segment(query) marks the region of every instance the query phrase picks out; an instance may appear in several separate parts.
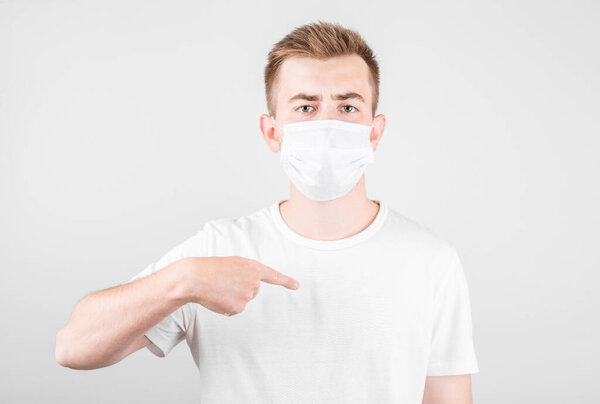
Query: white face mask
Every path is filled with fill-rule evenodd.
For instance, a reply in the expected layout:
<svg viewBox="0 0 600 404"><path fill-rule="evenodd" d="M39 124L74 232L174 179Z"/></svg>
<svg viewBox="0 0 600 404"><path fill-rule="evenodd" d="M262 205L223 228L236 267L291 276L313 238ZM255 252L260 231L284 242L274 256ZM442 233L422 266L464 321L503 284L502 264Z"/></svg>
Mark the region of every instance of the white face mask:
<svg viewBox="0 0 600 404"><path fill-rule="evenodd" d="M276 125L283 130L283 140L281 145L280 160L286 173L297 189L310 199L318 201L329 201L343 196L353 188L361 177L367 165L374 161L374 156L370 140L370 134L372 126L347 122L338 120L311 120L285 124L282 129L271 116Z"/></svg>

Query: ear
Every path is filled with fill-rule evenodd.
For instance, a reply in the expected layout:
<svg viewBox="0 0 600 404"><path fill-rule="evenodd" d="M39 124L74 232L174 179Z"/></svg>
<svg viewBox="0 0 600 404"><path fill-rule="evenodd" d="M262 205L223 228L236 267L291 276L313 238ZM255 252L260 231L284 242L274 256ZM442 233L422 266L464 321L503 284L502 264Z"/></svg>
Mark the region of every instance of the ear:
<svg viewBox="0 0 600 404"><path fill-rule="evenodd" d="M372 147L374 152L375 151L379 143L384 131L385 125L385 117L382 113L373 118L373 127L371 131L370 139Z"/></svg>
<svg viewBox="0 0 600 404"><path fill-rule="evenodd" d="M271 117L267 114L261 114L259 121L260 129L262 133L264 139L271 151L276 152L280 151L281 143L283 136L282 130L276 126Z"/></svg>

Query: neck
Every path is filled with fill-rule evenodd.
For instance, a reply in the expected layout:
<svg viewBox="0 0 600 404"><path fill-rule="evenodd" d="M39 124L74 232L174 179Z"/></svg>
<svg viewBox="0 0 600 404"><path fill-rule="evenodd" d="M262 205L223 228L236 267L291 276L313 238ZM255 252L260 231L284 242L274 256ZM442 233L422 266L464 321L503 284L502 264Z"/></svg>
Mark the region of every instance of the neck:
<svg viewBox="0 0 600 404"><path fill-rule="evenodd" d="M290 180L291 191L289 199L279 205L282 218L290 228L299 234L310 239L330 241L346 238L354 235L365 229L376 218L380 206L367 198L366 193L364 174L355 187L344 196L330 201L315 201L307 198L295 188Z"/></svg>

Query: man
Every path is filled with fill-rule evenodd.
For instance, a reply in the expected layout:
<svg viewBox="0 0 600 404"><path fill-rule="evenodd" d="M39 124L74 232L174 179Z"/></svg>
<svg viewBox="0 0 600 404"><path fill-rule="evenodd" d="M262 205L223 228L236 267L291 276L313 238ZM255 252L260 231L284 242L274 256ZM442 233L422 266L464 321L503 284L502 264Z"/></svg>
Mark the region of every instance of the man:
<svg viewBox="0 0 600 404"><path fill-rule="evenodd" d="M470 303L466 280L456 248L424 227L397 212L383 201L367 199L363 172L372 159L385 127L385 116L375 114L378 99L379 69L372 51L358 34L337 24L320 22L296 28L272 48L265 71L268 112L260 117L260 129L269 148L278 153L290 180L290 197L242 217L209 220L198 233L177 245L126 283L87 296L78 303L68 324L57 334L56 359L61 365L76 369L93 369L111 365L143 347L162 358L185 338L199 371L201 403L471 403L471 374L479 371L472 340Z"/></svg>

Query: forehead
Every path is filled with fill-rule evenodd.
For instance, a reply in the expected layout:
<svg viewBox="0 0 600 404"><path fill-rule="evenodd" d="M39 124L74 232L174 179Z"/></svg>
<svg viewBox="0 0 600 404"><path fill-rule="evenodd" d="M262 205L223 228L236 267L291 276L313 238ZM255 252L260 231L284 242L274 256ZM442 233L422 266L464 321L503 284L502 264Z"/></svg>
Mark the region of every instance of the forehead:
<svg viewBox="0 0 600 404"><path fill-rule="evenodd" d="M361 93L366 100L371 98L370 90L369 68L363 59L357 55L344 55L323 60L307 57L290 57L282 63L279 73L279 100L287 100L286 96L291 96L299 92L304 92L314 94L324 94L347 91L355 91Z"/></svg>

